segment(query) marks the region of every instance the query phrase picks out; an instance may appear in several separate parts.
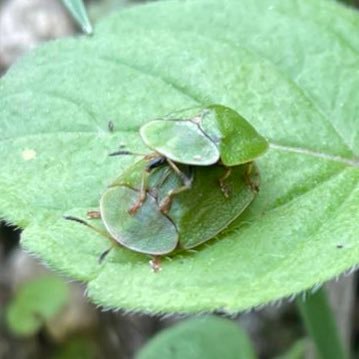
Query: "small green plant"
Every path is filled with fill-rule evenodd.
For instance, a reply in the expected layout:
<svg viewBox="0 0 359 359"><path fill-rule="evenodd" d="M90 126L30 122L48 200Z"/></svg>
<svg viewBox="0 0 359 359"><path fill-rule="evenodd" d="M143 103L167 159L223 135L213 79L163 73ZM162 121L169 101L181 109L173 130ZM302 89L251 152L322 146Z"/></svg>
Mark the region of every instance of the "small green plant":
<svg viewBox="0 0 359 359"><path fill-rule="evenodd" d="M63 280L53 276L46 276L24 284L18 291L16 295L7 308L6 312L6 316L9 329L17 335L22 336L27 336L35 334L47 321L59 313L68 300L68 289Z"/></svg>

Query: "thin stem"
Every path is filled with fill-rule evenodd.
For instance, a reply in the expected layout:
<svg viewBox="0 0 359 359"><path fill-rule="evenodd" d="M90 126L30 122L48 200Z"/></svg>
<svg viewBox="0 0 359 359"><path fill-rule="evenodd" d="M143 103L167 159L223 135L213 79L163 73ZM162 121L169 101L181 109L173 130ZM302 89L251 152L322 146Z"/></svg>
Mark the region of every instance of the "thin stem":
<svg viewBox="0 0 359 359"><path fill-rule="evenodd" d="M297 299L297 307L298 307L308 333L311 337L315 345L319 358L326 359L344 359L348 358L344 350L332 311L329 305L326 293L323 287L313 294L309 294L305 299Z"/></svg>

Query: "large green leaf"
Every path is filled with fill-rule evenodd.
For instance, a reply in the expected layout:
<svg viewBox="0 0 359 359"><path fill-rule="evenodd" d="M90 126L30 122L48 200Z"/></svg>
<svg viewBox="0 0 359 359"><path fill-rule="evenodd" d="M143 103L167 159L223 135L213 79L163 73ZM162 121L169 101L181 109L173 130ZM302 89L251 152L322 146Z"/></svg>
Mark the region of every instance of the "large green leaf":
<svg viewBox="0 0 359 359"><path fill-rule="evenodd" d="M359 230L359 125L357 119L359 96L359 61L359 15L333 2L310 0L250 0L236 1L199 0L156 3L115 14L98 25L92 38L70 39L53 42L37 50L10 70L0 83L0 116L2 165L1 178L0 216L24 228L22 244L58 270L88 282L88 292L95 302L105 306L156 312L182 311L189 312L219 309L234 312L288 296L321 283L357 265L359 256L358 234ZM249 209L217 239L191 253L164 260L161 273L151 273L147 257L120 248L112 252L100 266L97 260L99 254L108 247L108 242L88 228L62 220L64 212L84 216L87 209L97 207L100 194L133 159L129 158L107 158L122 143L139 152L144 149L138 134L139 126L152 118L203 103L221 103L238 111L271 143L270 150L258 162L261 178L261 192ZM115 132L109 132L106 125L110 119L115 125Z"/></svg>

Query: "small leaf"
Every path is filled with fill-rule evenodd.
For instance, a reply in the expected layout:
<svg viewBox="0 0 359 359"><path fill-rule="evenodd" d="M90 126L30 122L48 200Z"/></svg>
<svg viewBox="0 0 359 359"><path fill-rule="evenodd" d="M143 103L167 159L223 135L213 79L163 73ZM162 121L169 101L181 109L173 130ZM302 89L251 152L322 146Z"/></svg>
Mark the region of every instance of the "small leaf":
<svg viewBox="0 0 359 359"><path fill-rule="evenodd" d="M71 14L81 27L84 32L88 34L92 34L93 30L92 26L88 17L85 6L83 0L62 0L64 4Z"/></svg>
<svg viewBox="0 0 359 359"><path fill-rule="evenodd" d="M23 285L16 294L16 296L7 308L6 316L8 325L11 330L18 335L26 336L36 333L46 321L59 312L66 302L68 298L68 290L66 285L63 280L53 276L45 276L27 283Z"/></svg>
<svg viewBox="0 0 359 359"><path fill-rule="evenodd" d="M246 334L240 327L229 320L211 316L207 317L187 320L173 327L163 331L148 343L138 354L137 359L155 359L159 358L174 359L186 358L187 359L214 359L218 358L225 359L255 359L256 355Z"/></svg>

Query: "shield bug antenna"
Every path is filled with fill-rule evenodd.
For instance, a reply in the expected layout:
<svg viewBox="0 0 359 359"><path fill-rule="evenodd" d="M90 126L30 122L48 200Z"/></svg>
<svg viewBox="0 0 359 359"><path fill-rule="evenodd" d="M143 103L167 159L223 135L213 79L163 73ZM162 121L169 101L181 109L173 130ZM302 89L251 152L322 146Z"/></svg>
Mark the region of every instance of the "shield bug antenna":
<svg viewBox="0 0 359 359"><path fill-rule="evenodd" d="M124 149L120 149L120 150L110 153L109 156L119 156L124 155L141 156L146 156L145 154L139 153Z"/></svg>
<svg viewBox="0 0 359 359"><path fill-rule="evenodd" d="M113 248L115 243L113 239L108 233L97 228L86 221L80 218L73 216L66 215L65 214L64 219L76 222L86 226L99 234L104 237L111 240L112 244L111 246L99 255L98 262L101 264L105 258ZM101 218L101 216L100 212L96 211L89 211L88 214L88 218L90 219L97 218Z"/></svg>
<svg viewBox="0 0 359 359"><path fill-rule="evenodd" d="M118 148L119 148L118 150L113 152L109 153L109 156L113 157L114 156L127 156L125 155L134 156L139 156L144 157L148 155L148 154L139 153L134 151L128 150L124 144L120 144Z"/></svg>
<svg viewBox="0 0 359 359"><path fill-rule="evenodd" d="M232 169L233 168L224 166L225 170L225 172L223 176L218 179L220 180L218 180L220 188L222 192L226 198L229 198L230 194L230 189L226 181L230 176L232 172Z"/></svg>

